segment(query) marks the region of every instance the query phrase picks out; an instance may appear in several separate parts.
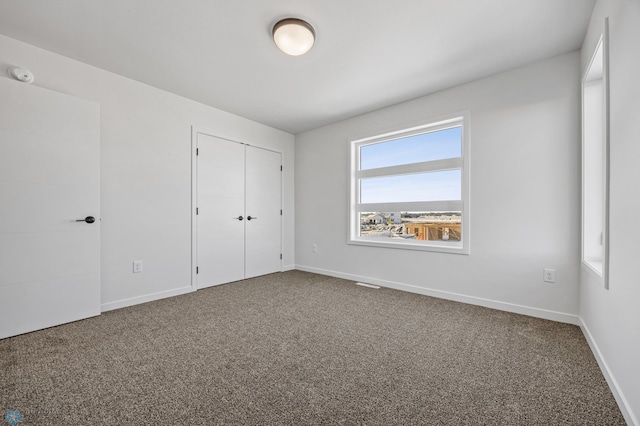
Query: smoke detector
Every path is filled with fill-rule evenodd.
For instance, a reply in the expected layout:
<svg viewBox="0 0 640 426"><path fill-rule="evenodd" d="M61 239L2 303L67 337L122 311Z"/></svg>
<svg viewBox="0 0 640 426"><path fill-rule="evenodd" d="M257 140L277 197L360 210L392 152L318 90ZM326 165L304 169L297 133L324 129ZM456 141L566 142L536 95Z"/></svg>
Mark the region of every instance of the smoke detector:
<svg viewBox="0 0 640 426"><path fill-rule="evenodd" d="M34 75L28 70L24 68L16 67L9 67L8 70L9 75L15 79L22 82L27 83L32 83L34 80Z"/></svg>

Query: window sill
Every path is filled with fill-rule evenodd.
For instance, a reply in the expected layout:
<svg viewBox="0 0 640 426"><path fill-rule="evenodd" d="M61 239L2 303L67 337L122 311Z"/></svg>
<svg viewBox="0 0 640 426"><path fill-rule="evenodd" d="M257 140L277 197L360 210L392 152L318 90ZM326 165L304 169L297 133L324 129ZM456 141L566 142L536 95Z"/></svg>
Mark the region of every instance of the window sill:
<svg viewBox="0 0 640 426"><path fill-rule="evenodd" d="M604 280L603 279L603 265L602 261L598 260L586 260L586 259L582 261L583 270L584 269L594 278L600 281Z"/></svg>
<svg viewBox="0 0 640 426"><path fill-rule="evenodd" d="M445 253L465 255L469 255L469 251L468 247L464 247L460 242L435 241L429 244L421 242L403 241L394 239L390 242L388 238L383 238L378 240L374 239L352 239L348 241L348 244L355 245L396 249L436 252Z"/></svg>

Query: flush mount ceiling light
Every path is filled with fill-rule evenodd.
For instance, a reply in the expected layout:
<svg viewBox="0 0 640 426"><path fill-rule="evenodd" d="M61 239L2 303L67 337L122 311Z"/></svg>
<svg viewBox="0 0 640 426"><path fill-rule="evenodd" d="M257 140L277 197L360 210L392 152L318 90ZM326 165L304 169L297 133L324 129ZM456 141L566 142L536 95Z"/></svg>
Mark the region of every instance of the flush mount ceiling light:
<svg viewBox="0 0 640 426"><path fill-rule="evenodd" d="M279 21L274 25L272 33L274 41L278 48L288 55L297 56L304 54L310 50L314 43L315 39L315 32L312 26L305 21L293 18L288 18Z"/></svg>

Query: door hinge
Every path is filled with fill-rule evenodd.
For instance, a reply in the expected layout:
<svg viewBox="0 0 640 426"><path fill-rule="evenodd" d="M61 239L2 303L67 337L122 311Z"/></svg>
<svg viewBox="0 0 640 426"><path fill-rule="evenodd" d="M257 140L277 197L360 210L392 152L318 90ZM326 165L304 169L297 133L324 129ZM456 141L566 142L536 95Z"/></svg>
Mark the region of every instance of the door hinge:
<svg viewBox="0 0 640 426"><path fill-rule="evenodd" d="M199 154L199 148L196 148L196 156L200 155Z"/></svg>
<svg viewBox="0 0 640 426"><path fill-rule="evenodd" d="M196 215L200 214L199 213L199 209L197 206L196 211Z"/></svg>
<svg viewBox="0 0 640 426"><path fill-rule="evenodd" d="M281 164L280 169L282 171L283 171L283 167Z"/></svg>
<svg viewBox="0 0 640 426"><path fill-rule="evenodd" d="M280 215L283 215L283 211L281 208L280 213Z"/></svg>
<svg viewBox="0 0 640 426"><path fill-rule="evenodd" d="M284 255L280 254L280 258L282 261L283 256Z"/></svg>
<svg viewBox="0 0 640 426"><path fill-rule="evenodd" d="M199 274L199 267L196 267L196 274Z"/></svg>

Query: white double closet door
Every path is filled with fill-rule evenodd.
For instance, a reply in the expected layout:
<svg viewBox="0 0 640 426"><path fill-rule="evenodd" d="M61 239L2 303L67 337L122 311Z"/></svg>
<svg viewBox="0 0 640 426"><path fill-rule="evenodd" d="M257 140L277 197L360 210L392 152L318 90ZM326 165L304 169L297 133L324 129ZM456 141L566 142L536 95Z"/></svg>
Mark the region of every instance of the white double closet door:
<svg viewBox="0 0 640 426"><path fill-rule="evenodd" d="M280 153L220 138L203 133L197 133L197 171L196 258L197 272L196 276L197 288L202 288L281 271L282 226L281 222L282 162Z"/></svg>

